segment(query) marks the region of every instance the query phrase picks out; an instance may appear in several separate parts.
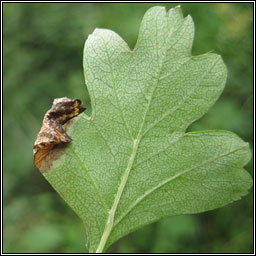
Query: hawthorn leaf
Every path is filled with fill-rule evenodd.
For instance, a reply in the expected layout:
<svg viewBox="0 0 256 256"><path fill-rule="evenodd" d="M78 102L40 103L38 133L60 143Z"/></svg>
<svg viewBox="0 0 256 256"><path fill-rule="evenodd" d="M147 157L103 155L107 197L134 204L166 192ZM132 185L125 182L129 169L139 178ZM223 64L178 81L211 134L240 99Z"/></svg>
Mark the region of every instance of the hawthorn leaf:
<svg viewBox="0 0 256 256"><path fill-rule="evenodd" d="M247 193L252 184L252 179L243 167L250 159L249 145L232 132L216 130L186 133L187 127L207 112L221 94L226 82L227 70L220 56L211 52L198 56L190 56L194 35L194 25L190 15L184 18L179 6L166 12L164 7L153 7L146 12L141 25L135 49L131 51L125 41L113 31L105 29L96 29L87 39L84 49L84 71L86 84L91 98L92 112L90 117L83 113L72 121L67 132L73 140L65 149L65 153L54 161L49 171L43 174L56 190L81 218L85 226L90 252L103 252L114 242L125 235L145 225L156 221L166 216L182 214L193 214L218 208L239 199Z"/></svg>

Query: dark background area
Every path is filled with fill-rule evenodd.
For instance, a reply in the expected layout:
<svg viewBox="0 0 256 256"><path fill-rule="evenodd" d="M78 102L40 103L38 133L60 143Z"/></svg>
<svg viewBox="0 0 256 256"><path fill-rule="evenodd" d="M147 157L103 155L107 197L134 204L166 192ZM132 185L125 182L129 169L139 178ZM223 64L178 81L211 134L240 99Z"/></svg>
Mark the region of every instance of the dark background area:
<svg viewBox="0 0 256 256"><path fill-rule="evenodd" d="M66 96L70 98L81 98L90 111L90 101L83 78L82 62L83 48L86 38L96 27L114 30L128 42L130 48L134 48L141 20L146 10L152 6L161 5L168 9L178 4L92 3L3 3L3 91L4 95L3 108L3 187L4 191L3 244L5 253L80 253L87 252L85 245L85 232L81 221L46 181L33 164L32 148L44 115L51 105L54 98ZM228 69L228 80L224 92L213 108L201 119L193 124L188 130L223 129L233 131L253 146L253 4L247 3L180 3L184 16L190 13L195 23L196 31L192 54L196 55L211 51L221 54ZM107 252L152 253L253 253L253 194L251 189L248 195L238 201L216 210L195 215L185 215L167 218L147 226L123 238L109 248ZM252 175L253 167L252 161L245 167Z"/></svg>

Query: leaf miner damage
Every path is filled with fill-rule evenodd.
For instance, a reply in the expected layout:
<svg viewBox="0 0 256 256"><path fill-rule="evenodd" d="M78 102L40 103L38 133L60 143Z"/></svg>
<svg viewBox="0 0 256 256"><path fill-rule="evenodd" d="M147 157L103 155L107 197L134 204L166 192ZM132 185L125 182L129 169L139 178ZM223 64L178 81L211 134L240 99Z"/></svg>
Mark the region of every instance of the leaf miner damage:
<svg viewBox="0 0 256 256"><path fill-rule="evenodd" d="M65 145L72 141L66 132L67 128L68 121L74 117L78 116L82 112L87 108L82 106L82 101L78 99L70 99L66 97L62 98L56 98L50 110L48 110L44 117L41 129L38 135L33 147L34 159L34 164L40 171L42 173L48 172L50 168L53 161L58 159L62 155L64 151Z"/></svg>

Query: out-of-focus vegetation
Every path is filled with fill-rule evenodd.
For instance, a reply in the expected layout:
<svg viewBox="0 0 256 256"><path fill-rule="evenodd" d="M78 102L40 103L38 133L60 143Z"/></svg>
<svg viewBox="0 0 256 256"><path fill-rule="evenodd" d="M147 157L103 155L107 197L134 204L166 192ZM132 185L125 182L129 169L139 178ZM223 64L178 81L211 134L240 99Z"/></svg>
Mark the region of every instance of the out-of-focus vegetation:
<svg viewBox="0 0 256 256"><path fill-rule="evenodd" d="M65 96L82 99L90 113L90 103L83 76L82 63L83 46L88 35L97 27L112 29L124 38L133 49L141 20L146 10L155 5L164 5L168 9L175 6L174 4L141 4L127 3L123 4L107 3L4 3L3 14L3 46L4 68L3 91L4 95L3 110L4 187L4 225L3 233L4 253L63 253L88 252L85 248L85 232L79 219L51 187L39 172L33 165L32 147L45 113L51 105L54 98ZM181 3L184 15L190 14L195 22L196 30L193 51L194 56L211 50L221 54L228 68L229 73L226 87L223 94L209 113L191 126L189 130L216 129L226 129L234 132L252 145L253 137L253 3L205 3L199 4ZM252 192L241 200L217 210L196 215L188 215L166 218L159 222L145 227L122 239L109 248L108 252L125 252L150 253L154 252L171 253L250 253L253 249L253 200ZM252 173L252 160L247 166L247 170Z"/></svg>

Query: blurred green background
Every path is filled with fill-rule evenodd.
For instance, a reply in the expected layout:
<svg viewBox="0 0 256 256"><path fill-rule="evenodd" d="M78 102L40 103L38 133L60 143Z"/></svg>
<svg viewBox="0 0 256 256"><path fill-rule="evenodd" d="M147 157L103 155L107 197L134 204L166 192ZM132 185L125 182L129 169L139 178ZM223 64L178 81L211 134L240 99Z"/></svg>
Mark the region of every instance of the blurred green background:
<svg viewBox="0 0 256 256"><path fill-rule="evenodd" d="M4 62L3 91L4 95L3 110L4 117L3 121L4 189L3 244L5 253L77 253L88 252L85 248L85 233L81 221L52 188L33 165L32 147L45 113L50 107L54 98L66 96L72 98L81 98L90 112L90 103L83 76L82 63L83 48L85 40L96 27L112 29L124 38L132 49L135 44L141 19L148 8L155 5L162 5L169 9L177 4L91 3L3 3L3 52ZM193 124L189 130L216 129L226 129L234 132L253 145L253 3L180 3L184 15L190 14L195 22L196 30L193 51L193 55L211 51L221 54L228 68L228 80L224 92L214 107L201 119ZM110 247L107 252L168 253L253 253L253 196L251 192L241 200L220 209L196 215L187 215L167 218L139 230L125 237ZM251 174L253 168L252 161L245 167Z"/></svg>

